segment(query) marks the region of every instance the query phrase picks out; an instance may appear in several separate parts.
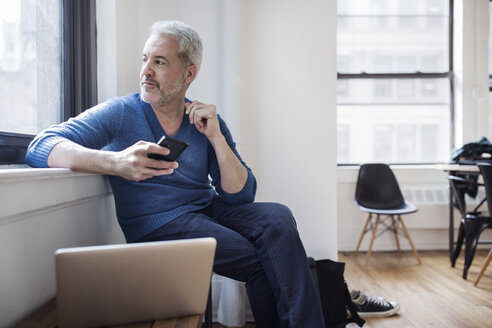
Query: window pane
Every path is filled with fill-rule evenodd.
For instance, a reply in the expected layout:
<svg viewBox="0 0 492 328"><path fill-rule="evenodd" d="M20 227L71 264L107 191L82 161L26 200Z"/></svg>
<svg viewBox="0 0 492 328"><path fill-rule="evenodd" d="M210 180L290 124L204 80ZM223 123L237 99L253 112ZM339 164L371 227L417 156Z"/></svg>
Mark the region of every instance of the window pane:
<svg viewBox="0 0 492 328"><path fill-rule="evenodd" d="M397 81L397 94L398 98L411 98L415 97L415 89L414 91L415 84L415 80L413 79L401 79Z"/></svg>
<svg viewBox="0 0 492 328"><path fill-rule="evenodd" d="M60 121L60 78L61 54L60 17L60 1L14 0L0 1L0 118L0 131L4 131L31 134L36 134L50 125Z"/></svg>
<svg viewBox="0 0 492 328"><path fill-rule="evenodd" d="M343 88L338 88L337 99L339 105L355 104L366 105L376 104L374 105L413 104L432 104L449 105L450 89L449 80L445 78L424 79L401 78L403 79L339 79L337 83L343 84Z"/></svg>
<svg viewBox="0 0 492 328"><path fill-rule="evenodd" d="M347 125L346 125L341 124L337 126L337 157L339 161L346 162L349 160L348 154L349 154L350 141L349 139L350 133L349 129L351 128Z"/></svg>
<svg viewBox="0 0 492 328"><path fill-rule="evenodd" d="M492 2L489 2L489 44L488 42L489 50L489 75L491 75L492 77Z"/></svg>
<svg viewBox="0 0 492 328"><path fill-rule="evenodd" d="M391 155L393 147L394 142L393 137L393 126L390 124L375 124L373 130L374 140L373 155L377 162L391 162Z"/></svg>
<svg viewBox="0 0 492 328"><path fill-rule="evenodd" d="M416 156L417 124L400 124L396 126L396 145L397 143L396 151L396 162L404 163L411 162L415 161Z"/></svg>
<svg viewBox="0 0 492 328"><path fill-rule="evenodd" d="M420 155L423 162L435 162L440 160L436 155L440 146L438 142L439 125L435 124L424 124L419 128L421 129L420 148Z"/></svg>
<svg viewBox="0 0 492 328"><path fill-rule="evenodd" d="M449 2L445 0L425 0L417 1L403 0L399 1L389 0L339 0L337 48L338 56L344 56L346 63L338 67L340 73L359 73L363 72L372 73L412 73L417 71L426 72L446 72L449 68L448 26L449 12Z"/></svg>
<svg viewBox="0 0 492 328"><path fill-rule="evenodd" d="M343 140L343 158L339 158L339 163L383 162L402 163L442 162L449 161L450 139L450 87L448 79L339 79L345 85L344 92L338 94L338 126L344 126L338 130L340 140Z"/></svg>

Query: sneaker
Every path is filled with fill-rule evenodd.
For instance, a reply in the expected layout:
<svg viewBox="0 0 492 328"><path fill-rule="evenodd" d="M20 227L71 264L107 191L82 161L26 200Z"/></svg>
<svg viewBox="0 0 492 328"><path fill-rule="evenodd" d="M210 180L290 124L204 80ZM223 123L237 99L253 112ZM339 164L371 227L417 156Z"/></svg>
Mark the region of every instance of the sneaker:
<svg viewBox="0 0 492 328"><path fill-rule="evenodd" d="M364 318L373 317L383 317L390 316L395 314L399 311L400 307L399 303L392 301L388 301L382 297L374 297L359 290L352 290L350 293L352 300L355 304L358 313L360 317Z"/></svg>

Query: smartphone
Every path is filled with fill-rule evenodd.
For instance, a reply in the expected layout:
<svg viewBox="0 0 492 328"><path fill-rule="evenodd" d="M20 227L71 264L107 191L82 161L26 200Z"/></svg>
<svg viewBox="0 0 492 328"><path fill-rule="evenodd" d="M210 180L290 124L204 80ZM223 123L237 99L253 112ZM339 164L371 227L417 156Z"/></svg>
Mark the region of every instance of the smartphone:
<svg viewBox="0 0 492 328"><path fill-rule="evenodd" d="M158 142L159 146L167 147L170 151L169 155L164 155L153 153L148 153L147 155L149 158L167 161L175 161L184 150L188 147L188 143L168 136L163 136Z"/></svg>

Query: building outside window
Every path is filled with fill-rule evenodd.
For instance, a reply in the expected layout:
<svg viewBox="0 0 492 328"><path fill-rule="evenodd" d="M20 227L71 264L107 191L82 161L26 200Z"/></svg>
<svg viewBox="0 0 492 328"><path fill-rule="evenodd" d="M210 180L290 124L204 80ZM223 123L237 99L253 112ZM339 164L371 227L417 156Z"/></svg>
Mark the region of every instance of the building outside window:
<svg viewBox="0 0 492 328"><path fill-rule="evenodd" d="M413 1L375 0L339 0L338 15L337 57L343 62L338 65L338 82L344 86L338 88L337 96L338 144L343 150L343 156L338 158L339 164L355 164L367 162L404 163L428 163L448 161L451 148L451 124L452 104L451 99L450 28L450 15L452 2L448 0L417 0Z"/></svg>
<svg viewBox="0 0 492 328"><path fill-rule="evenodd" d="M46 128L76 115L95 104L97 95L95 0L10 0L0 2L0 164L24 164L27 147L34 136Z"/></svg>
<svg viewBox="0 0 492 328"><path fill-rule="evenodd" d="M348 155L349 151L348 147L350 142L349 138L350 134L350 130L349 132L350 127L347 125L338 125L337 130L338 141L337 154L337 159L338 157L341 161L345 161L348 160Z"/></svg>
<svg viewBox="0 0 492 328"><path fill-rule="evenodd" d="M53 124L60 122L61 118L61 90L60 86L61 74L61 27L60 1L12 0L0 2L0 131L33 135Z"/></svg>

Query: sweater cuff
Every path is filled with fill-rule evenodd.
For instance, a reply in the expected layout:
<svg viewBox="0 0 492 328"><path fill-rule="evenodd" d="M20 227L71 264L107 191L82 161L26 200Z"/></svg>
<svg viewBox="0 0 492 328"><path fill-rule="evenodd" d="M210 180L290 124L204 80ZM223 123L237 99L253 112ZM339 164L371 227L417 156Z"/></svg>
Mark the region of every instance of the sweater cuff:
<svg viewBox="0 0 492 328"><path fill-rule="evenodd" d="M229 193L225 192L221 187L220 190L220 194L224 201L229 204L234 205L238 205L253 202L255 197L256 191L257 186L255 177L249 169L248 171L248 177L245 185L242 190L236 193Z"/></svg>
<svg viewBox="0 0 492 328"><path fill-rule="evenodd" d="M51 137L46 137L41 140L36 138L32 142L29 146L26 156L26 162L29 166L37 168L49 168L47 161L50 153L54 146L63 141L67 141L67 139L62 137L56 136L49 136Z"/></svg>

